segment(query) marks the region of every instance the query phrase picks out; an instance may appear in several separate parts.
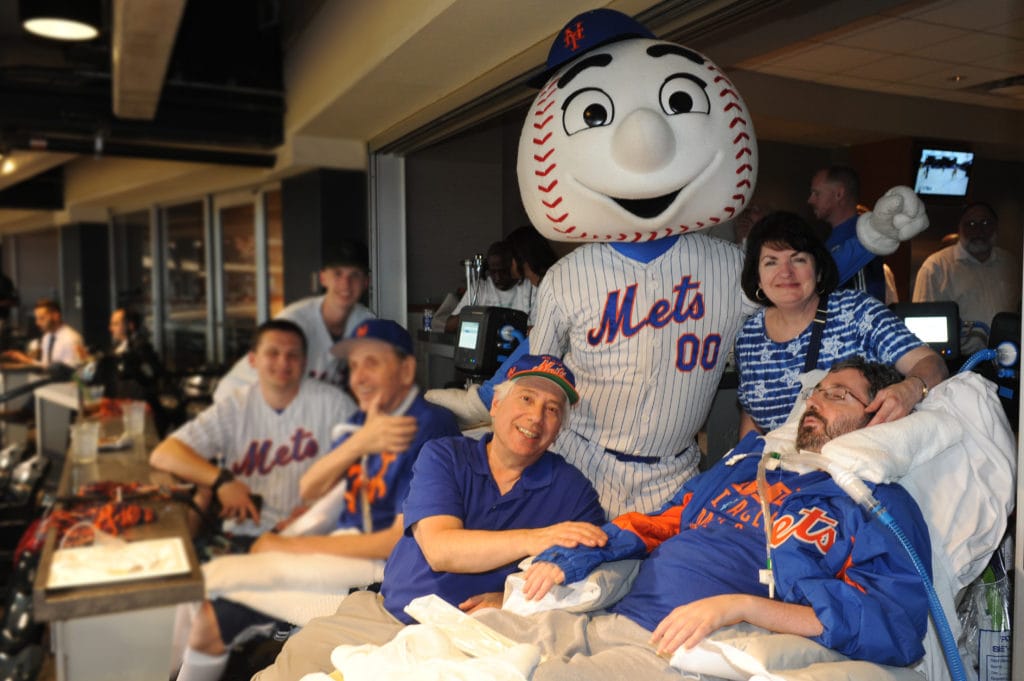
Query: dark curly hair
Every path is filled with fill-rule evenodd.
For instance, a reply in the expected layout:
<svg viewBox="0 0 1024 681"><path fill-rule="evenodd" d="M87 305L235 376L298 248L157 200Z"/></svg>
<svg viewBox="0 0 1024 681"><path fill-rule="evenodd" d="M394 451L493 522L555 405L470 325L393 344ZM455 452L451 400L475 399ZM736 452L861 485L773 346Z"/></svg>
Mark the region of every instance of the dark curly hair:
<svg viewBox="0 0 1024 681"><path fill-rule="evenodd" d="M834 260L825 245L817 236L809 225L797 214L785 211L777 211L764 217L752 227L747 239L745 260L741 276L741 286L745 294L751 299L768 306L774 305L771 301L757 296L757 292L760 287L759 274L759 262L762 246L766 245L781 249L791 249L801 252L809 253L814 259L816 275L819 281L818 290L822 296L832 292L838 285L838 270Z"/></svg>

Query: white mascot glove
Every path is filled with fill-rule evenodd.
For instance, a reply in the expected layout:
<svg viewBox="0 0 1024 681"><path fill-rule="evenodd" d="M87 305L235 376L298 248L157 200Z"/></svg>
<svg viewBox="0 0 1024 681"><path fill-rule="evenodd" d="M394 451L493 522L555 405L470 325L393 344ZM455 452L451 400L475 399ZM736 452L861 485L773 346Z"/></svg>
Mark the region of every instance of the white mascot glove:
<svg viewBox="0 0 1024 681"><path fill-rule="evenodd" d="M857 237L868 251L880 256L885 256L894 252L902 241L912 238L927 228L929 223L924 204L910 188L905 186L896 186L887 191L876 203L874 211L865 213L857 219Z"/></svg>

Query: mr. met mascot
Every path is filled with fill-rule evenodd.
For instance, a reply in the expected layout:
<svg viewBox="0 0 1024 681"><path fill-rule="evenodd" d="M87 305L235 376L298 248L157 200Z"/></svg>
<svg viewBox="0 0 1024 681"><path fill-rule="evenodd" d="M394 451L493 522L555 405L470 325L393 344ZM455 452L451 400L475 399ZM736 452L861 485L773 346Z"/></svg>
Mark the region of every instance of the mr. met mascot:
<svg viewBox="0 0 1024 681"><path fill-rule="evenodd" d="M704 55L655 38L644 26L618 12L601 8L575 17L562 29L549 53L547 77L528 114L519 143L518 176L523 203L534 226L549 239L584 244L556 263L541 282L529 352L560 355L576 376L580 397L553 448L592 480L610 517L626 511L650 512L659 508L696 471L700 453L694 437L705 420L736 335L755 305L741 291L742 251L701 231L739 215L753 193L757 170L757 146L749 112L730 80ZM858 235L873 253L885 254L928 225L920 201L904 187L881 198L874 213L863 216ZM839 258L841 270L852 272L873 255L854 241Z"/></svg>

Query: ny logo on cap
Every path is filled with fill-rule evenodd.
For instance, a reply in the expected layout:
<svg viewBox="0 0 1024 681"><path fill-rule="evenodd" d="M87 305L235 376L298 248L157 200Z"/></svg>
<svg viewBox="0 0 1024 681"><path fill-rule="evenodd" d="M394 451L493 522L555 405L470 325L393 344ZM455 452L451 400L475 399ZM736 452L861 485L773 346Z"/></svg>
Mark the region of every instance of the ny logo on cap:
<svg viewBox="0 0 1024 681"><path fill-rule="evenodd" d="M369 330L369 324L363 324L356 330L355 335L357 337L365 337Z"/></svg>
<svg viewBox="0 0 1024 681"><path fill-rule="evenodd" d="M564 29L564 43L567 48L574 52L578 49L580 43L584 38L583 25L582 20L576 23L575 29L568 26Z"/></svg>

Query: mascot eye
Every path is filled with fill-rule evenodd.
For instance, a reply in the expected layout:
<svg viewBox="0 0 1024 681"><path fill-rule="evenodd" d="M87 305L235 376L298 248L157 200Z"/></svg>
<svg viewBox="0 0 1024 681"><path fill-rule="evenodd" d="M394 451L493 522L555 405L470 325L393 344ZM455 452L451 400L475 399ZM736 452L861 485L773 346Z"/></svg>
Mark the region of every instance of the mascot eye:
<svg viewBox="0 0 1024 681"><path fill-rule="evenodd" d="M670 115L689 113L710 113L710 103L705 90L705 83L698 78L688 74L679 74L669 77L663 84L660 91L660 103L665 114Z"/></svg>
<svg viewBox="0 0 1024 681"><path fill-rule="evenodd" d="M603 91L596 89L583 89L570 96L563 105L563 126L567 135L572 135L582 130L609 125L614 117L614 106L610 97Z"/></svg>

